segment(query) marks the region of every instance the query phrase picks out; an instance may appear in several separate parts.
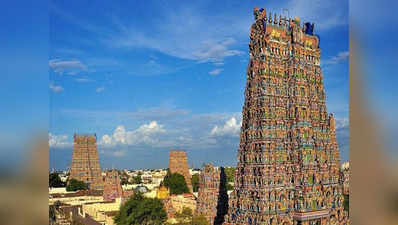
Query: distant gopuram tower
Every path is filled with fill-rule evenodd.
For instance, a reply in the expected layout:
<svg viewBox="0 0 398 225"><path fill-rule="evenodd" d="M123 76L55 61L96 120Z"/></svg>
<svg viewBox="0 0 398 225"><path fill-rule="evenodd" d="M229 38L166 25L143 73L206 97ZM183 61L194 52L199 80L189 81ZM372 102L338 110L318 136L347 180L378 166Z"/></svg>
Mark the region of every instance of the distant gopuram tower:
<svg viewBox="0 0 398 225"><path fill-rule="evenodd" d="M122 189L120 177L117 170L113 170L109 171L106 171L106 174L104 182L104 188L103 195L104 201L110 201L114 200L123 196L123 191Z"/></svg>
<svg viewBox="0 0 398 225"><path fill-rule="evenodd" d="M327 113L322 73L320 65L320 39L314 32L314 25L306 22L301 27L299 18L290 19L274 16L270 13L268 17L265 9L254 8L255 23L251 26L250 39L250 61L248 66L244 105L242 112L243 119L241 130L234 189L229 200L229 210L224 225L270 225L283 224L305 225L350 224L343 208L342 182L339 178L340 158L336 139L335 122L333 115Z"/></svg>
<svg viewBox="0 0 398 225"><path fill-rule="evenodd" d="M74 179L78 180L83 181L89 184L90 189L103 189L103 184L100 165L99 160L97 148L97 139L96 135L82 135L74 134L74 140L72 161L72 165L70 175L70 179Z"/></svg>
<svg viewBox="0 0 398 225"><path fill-rule="evenodd" d="M188 166L187 157L186 152L181 150L171 150L169 154L169 169L171 173L178 173L184 176L185 180L190 191L191 192L193 191L191 181L191 177Z"/></svg>
<svg viewBox="0 0 398 225"><path fill-rule="evenodd" d="M199 178L199 189L198 194L197 205L195 213L197 215L204 215L210 224L214 224L215 217L217 216L217 207L220 185L220 173L219 169L215 167L211 164L206 164L200 173Z"/></svg>

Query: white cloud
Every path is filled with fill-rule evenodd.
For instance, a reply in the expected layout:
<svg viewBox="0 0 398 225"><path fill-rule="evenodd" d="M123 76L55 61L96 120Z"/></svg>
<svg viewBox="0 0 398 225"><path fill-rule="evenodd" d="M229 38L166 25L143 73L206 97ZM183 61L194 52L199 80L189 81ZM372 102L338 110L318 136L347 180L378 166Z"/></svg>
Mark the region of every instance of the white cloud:
<svg viewBox="0 0 398 225"><path fill-rule="evenodd" d="M324 62L325 65L328 65L337 64L344 61L348 60L349 56L349 51L342 51L344 52L339 52L337 55L332 57Z"/></svg>
<svg viewBox="0 0 398 225"><path fill-rule="evenodd" d="M102 140L101 138L100 144L108 147L112 146L123 145L137 145L141 144L152 145L156 144L158 142L157 135L167 132L163 127L163 125L159 124L155 121L153 121L148 124L141 125L140 127L135 130L130 131L126 130L123 125L119 125L114 131L112 135L106 135L108 134L103 135Z"/></svg>
<svg viewBox="0 0 398 225"><path fill-rule="evenodd" d="M209 72L210 75L216 75L220 74L223 70L223 69L218 68L216 69L215 69Z"/></svg>
<svg viewBox="0 0 398 225"><path fill-rule="evenodd" d="M112 137L106 134L104 135L103 135L101 143L104 145L112 145L113 143L112 141Z"/></svg>
<svg viewBox="0 0 398 225"><path fill-rule="evenodd" d="M105 88L104 87L100 87L96 89L97 94L98 93L103 92Z"/></svg>
<svg viewBox="0 0 398 225"><path fill-rule="evenodd" d="M49 87L52 91L56 93L59 92L63 91L65 89L63 87L59 85L54 85L52 82L51 84L50 82Z"/></svg>
<svg viewBox="0 0 398 225"><path fill-rule="evenodd" d="M72 147L73 144L72 143L68 141L68 136L66 135L54 135L50 133L49 134L49 146L52 148L63 148Z"/></svg>
<svg viewBox="0 0 398 225"><path fill-rule="evenodd" d="M224 125L219 127L219 126L216 125L211 131L210 134L214 136L239 136L241 126L241 122L239 125L235 117L231 117L228 121L226 121Z"/></svg>
<svg viewBox="0 0 398 225"><path fill-rule="evenodd" d="M55 73L56 72L62 74L67 70L75 70L75 71L69 71L68 74L72 75L76 74L76 69L77 70L87 70L87 66L82 63L81 61L77 60L67 60L51 59L53 60L49 60L49 67L53 69Z"/></svg>

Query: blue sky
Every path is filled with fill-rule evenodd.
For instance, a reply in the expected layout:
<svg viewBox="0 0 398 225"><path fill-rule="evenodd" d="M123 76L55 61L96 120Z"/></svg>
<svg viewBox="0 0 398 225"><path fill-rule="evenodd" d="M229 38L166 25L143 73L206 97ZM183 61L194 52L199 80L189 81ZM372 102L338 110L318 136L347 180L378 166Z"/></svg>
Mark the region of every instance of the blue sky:
<svg viewBox="0 0 398 225"><path fill-rule="evenodd" d="M48 21L49 23L48 10L48 2L42 1L39 3L31 1L19 2L21 1L13 1L4 3L0 15L0 41L1 45L0 58L0 93L1 99L0 122L1 126L0 133L0 165L1 169L11 166L12 170L15 171L15 163L28 159L31 154L26 154L31 148L32 140L43 134L47 133L49 123L48 119L49 115L48 106L49 102L48 75L48 63L49 37Z"/></svg>
<svg viewBox="0 0 398 225"><path fill-rule="evenodd" d="M348 2L341 0L328 2L319 0L257 1L185 1L131 1L127 3L120 1L50 1L49 60L49 82L50 108L49 114L50 168L64 169L71 162L73 133L97 133L101 164L103 168L167 168L169 150L177 148L187 150L190 164L199 167L205 162L212 162L218 165L235 165L239 139L239 133L248 56L249 29L253 21L253 7L263 7L272 12L281 13L283 9L288 9L290 17L299 16L301 20L315 22L315 32L321 36L322 64L326 91L328 111L336 115L338 127L338 136L343 161L348 160L348 95Z"/></svg>

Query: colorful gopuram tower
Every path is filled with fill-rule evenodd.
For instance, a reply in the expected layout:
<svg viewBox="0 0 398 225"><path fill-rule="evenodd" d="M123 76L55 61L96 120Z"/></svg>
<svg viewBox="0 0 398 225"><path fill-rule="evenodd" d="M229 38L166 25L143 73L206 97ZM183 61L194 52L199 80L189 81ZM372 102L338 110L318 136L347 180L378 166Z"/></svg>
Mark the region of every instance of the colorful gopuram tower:
<svg viewBox="0 0 398 225"><path fill-rule="evenodd" d="M178 173L184 176L185 180L190 191L191 192L193 192L191 178L192 180L191 174L190 176L188 165L186 152L181 150L171 150L169 154L169 169L171 173Z"/></svg>
<svg viewBox="0 0 398 225"><path fill-rule="evenodd" d="M336 139L335 122L333 115L327 113L322 73L320 65L320 39L314 32L314 25L306 22L301 27L299 18L292 19L270 14L267 16L266 10L254 8L255 21L250 30L250 60L247 72L247 78L243 116L234 189L229 200L229 210L225 220L225 225L293 224L297 225L312 224L349 224L343 208L342 184L339 178L340 157Z"/></svg>
<svg viewBox="0 0 398 225"><path fill-rule="evenodd" d="M198 194L197 205L195 213L197 215L204 215L210 224L214 224L215 217L217 216L217 207L220 188L220 173L219 169L210 164L206 164L202 169L199 178L199 189Z"/></svg>
<svg viewBox="0 0 398 225"><path fill-rule="evenodd" d="M70 175L70 179L74 179L78 180L83 181L89 184L90 189L103 189L103 184L100 165L99 160L97 148L97 140L96 135L80 135L74 134L74 139L72 161L72 165Z"/></svg>

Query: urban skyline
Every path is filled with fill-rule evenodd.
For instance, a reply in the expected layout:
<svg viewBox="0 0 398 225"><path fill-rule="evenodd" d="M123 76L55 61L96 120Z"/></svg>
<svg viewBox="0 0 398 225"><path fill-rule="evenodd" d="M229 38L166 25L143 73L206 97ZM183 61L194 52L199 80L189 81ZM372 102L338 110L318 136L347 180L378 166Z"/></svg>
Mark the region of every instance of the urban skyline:
<svg viewBox="0 0 398 225"><path fill-rule="evenodd" d="M217 166L236 165L243 100L243 93L248 62L248 35L252 17L252 9L262 2L246 3L214 3L204 2L187 5L171 1L168 5L149 3L145 5L139 3L129 6L113 4L104 11L97 11L93 5L86 5L79 10L74 4L51 3L50 70L50 168L65 169L71 162L73 133L89 132L97 134L100 163L103 168L167 168L167 155L171 149L182 149L187 152L189 165L198 168L204 163L210 162ZM312 12L304 8L306 3L269 1L266 6L269 11L278 13L284 8L289 9L289 16L296 15L304 21L315 22L315 33L321 36L322 57L321 62L327 96L326 103L328 112L334 113L337 125L336 130L342 161L348 161L349 136L348 119L348 5L342 1L329 4L336 10L328 10L318 4ZM157 13L153 18L144 8ZM200 26L204 34L195 35ZM204 26L211 21L213 26ZM98 19L97 14L106 15Z"/></svg>

